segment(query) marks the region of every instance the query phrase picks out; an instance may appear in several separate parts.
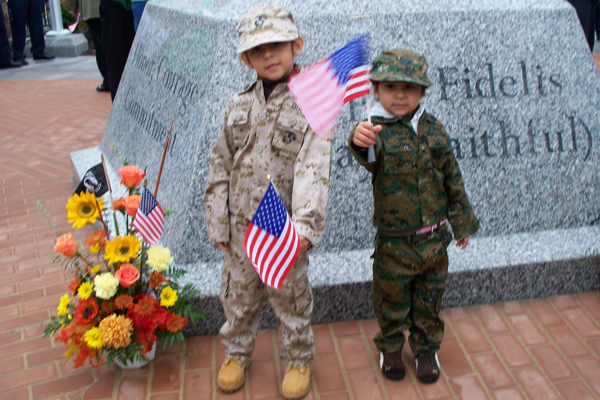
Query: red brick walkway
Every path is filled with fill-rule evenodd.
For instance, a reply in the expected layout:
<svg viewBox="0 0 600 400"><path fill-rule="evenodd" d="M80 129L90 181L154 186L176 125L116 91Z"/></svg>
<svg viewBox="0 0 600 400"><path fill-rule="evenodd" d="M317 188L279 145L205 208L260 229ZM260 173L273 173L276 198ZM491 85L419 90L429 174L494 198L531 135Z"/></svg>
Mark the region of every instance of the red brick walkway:
<svg viewBox="0 0 600 400"><path fill-rule="evenodd" d="M65 365L60 357L65 348L43 337L39 324L55 314L59 297L67 291L68 278L60 266L53 265L49 256L56 236L37 210L36 202L41 201L50 213L58 231L65 232L70 228L66 218L65 203L74 188L68 152L93 146L99 143L111 106L109 94L95 92L98 81L0 81L0 108L2 115L0 154L0 269L3 277L0 281L0 400L51 399L113 399L126 400L277 399L282 366L277 356L279 345L277 331L261 331L249 373L250 378L242 392L226 396L214 390L214 382L224 352L215 336L188 338L183 346L159 351L155 361L138 371L122 371L114 367L73 371L70 364ZM400 383L385 380L379 373L372 338L377 329L374 319L315 326L317 354L314 364L313 389L307 399L335 400L422 399L600 399L600 292L573 295L445 310L443 316L447 323L446 335L439 355L443 376L435 385L421 385L416 379L410 351L405 351L410 372Z"/></svg>

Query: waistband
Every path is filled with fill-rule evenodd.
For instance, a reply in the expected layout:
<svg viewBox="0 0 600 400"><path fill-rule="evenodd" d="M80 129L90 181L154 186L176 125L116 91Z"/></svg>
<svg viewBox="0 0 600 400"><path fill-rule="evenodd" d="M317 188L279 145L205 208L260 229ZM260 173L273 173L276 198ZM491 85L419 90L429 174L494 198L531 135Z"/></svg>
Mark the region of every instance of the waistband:
<svg viewBox="0 0 600 400"><path fill-rule="evenodd" d="M435 224L427 227L416 229L411 230L391 231L393 230L385 231L380 231L380 236L391 237L404 237L423 234L432 232L443 225L447 222L447 218Z"/></svg>

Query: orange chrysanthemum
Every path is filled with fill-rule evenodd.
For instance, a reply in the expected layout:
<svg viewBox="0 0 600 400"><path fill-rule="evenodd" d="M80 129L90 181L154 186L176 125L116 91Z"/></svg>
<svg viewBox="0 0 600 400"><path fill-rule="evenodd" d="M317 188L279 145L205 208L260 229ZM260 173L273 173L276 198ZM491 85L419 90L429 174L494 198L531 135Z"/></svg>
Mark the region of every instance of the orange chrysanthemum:
<svg viewBox="0 0 600 400"><path fill-rule="evenodd" d="M187 322L188 322L187 318L183 318L180 316L176 314L172 314L167 319L165 323L165 326L168 332L174 333L178 332L182 330L184 326L187 326Z"/></svg>
<svg viewBox="0 0 600 400"><path fill-rule="evenodd" d="M92 233L86 238L85 243L90 247L97 246L95 245L99 246L100 250L104 250L105 248L107 236L106 237L106 233L104 230L100 230Z"/></svg>
<svg viewBox="0 0 600 400"><path fill-rule="evenodd" d="M80 325L90 323L98 314L99 309L98 304L95 298L91 297L86 300L81 300L75 308L75 312L72 314L75 318L76 323Z"/></svg>
<svg viewBox="0 0 600 400"><path fill-rule="evenodd" d="M150 316L154 313L157 304L157 300L147 295L139 295L138 303L134 305L133 311L140 316L145 317Z"/></svg>
<svg viewBox="0 0 600 400"><path fill-rule="evenodd" d="M133 321L125 316L113 314L100 321L98 328L100 337L103 343L107 347L117 349L128 346L131 342L131 333L133 330Z"/></svg>
<svg viewBox="0 0 600 400"><path fill-rule="evenodd" d="M114 307L119 310L126 309L132 306L133 304L133 299L131 296L127 295L121 295L114 299Z"/></svg>
<svg viewBox="0 0 600 400"><path fill-rule="evenodd" d="M168 282L168 281L161 272L152 272L149 277L149 284L152 289L157 288L161 286L164 282Z"/></svg>

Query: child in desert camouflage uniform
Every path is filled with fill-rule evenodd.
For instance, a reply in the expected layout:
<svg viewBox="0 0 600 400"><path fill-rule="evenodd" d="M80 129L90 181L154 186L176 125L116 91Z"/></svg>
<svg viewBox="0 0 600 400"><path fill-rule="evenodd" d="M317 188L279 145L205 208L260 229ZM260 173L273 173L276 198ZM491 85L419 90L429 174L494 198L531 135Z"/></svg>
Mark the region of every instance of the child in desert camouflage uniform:
<svg viewBox="0 0 600 400"><path fill-rule="evenodd" d="M259 322L258 312L264 307L267 297L278 319L282 340L281 357L287 365L280 391L285 399L300 399L310 391L311 365L314 355L314 339L310 324L313 302L311 289L307 274L308 258L306 252L310 247L319 245L325 226L329 178L331 142L315 136L307 121L287 89L288 76L298 68L294 63L294 56L300 55L304 44L290 13L284 9L268 6L252 11L244 16L238 27L239 41L237 52L246 66L257 71L257 80L232 98L226 109L221 129L211 155L204 200L209 237L225 252L220 297L227 320L219 332L226 349L225 360L218 375L217 385L222 392L233 392L242 388L255 344ZM244 237L248 226L268 186L267 174L271 178L300 236L300 255L279 291L264 284L244 251Z"/></svg>
<svg viewBox="0 0 600 400"><path fill-rule="evenodd" d="M424 382L434 382L439 378L440 370L437 354L443 337L444 324L439 316L448 266L447 247L453 237L444 225L449 221L457 241L457 246L467 247L469 236L478 230L479 224L468 201L459 167L453 154L451 143L442 124L418 104L431 84L426 74L428 67L424 57L407 50L385 51L374 60L372 70L375 97L379 100L371 111L373 123L365 121L357 125L350 135L348 144L356 160L371 172L375 207L373 224L377 227L373 269L373 304L381 331L376 335L374 341L380 352L380 367L386 378L398 380L406 376L402 354L405 338L403 331L410 330L409 343L415 356L417 377ZM367 147L375 145L376 161L372 163L367 162Z"/></svg>

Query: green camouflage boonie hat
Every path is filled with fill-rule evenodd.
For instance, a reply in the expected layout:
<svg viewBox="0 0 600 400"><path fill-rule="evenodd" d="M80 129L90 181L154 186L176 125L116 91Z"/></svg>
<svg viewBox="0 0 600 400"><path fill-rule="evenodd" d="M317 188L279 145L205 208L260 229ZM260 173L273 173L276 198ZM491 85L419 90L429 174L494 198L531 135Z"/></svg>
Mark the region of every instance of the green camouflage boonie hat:
<svg viewBox="0 0 600 400"><path fill-rule="evenodd" d="M270 5L250 11L243 17L237 28L239 36L239 41L237 50L237 54L240 54L259 45L267 43L293 41L299 37L298 30L290 12L282 8L276 8Z"/></svg>
<svg viewBox="0 0 600 400"><path fill-rule="evenodd" d="M407 50L385 50L373 62L371 76L373 81L398 81L409 82L428 87L433 85L426 74L428 65L424 57L414 52Z"/></svg>

